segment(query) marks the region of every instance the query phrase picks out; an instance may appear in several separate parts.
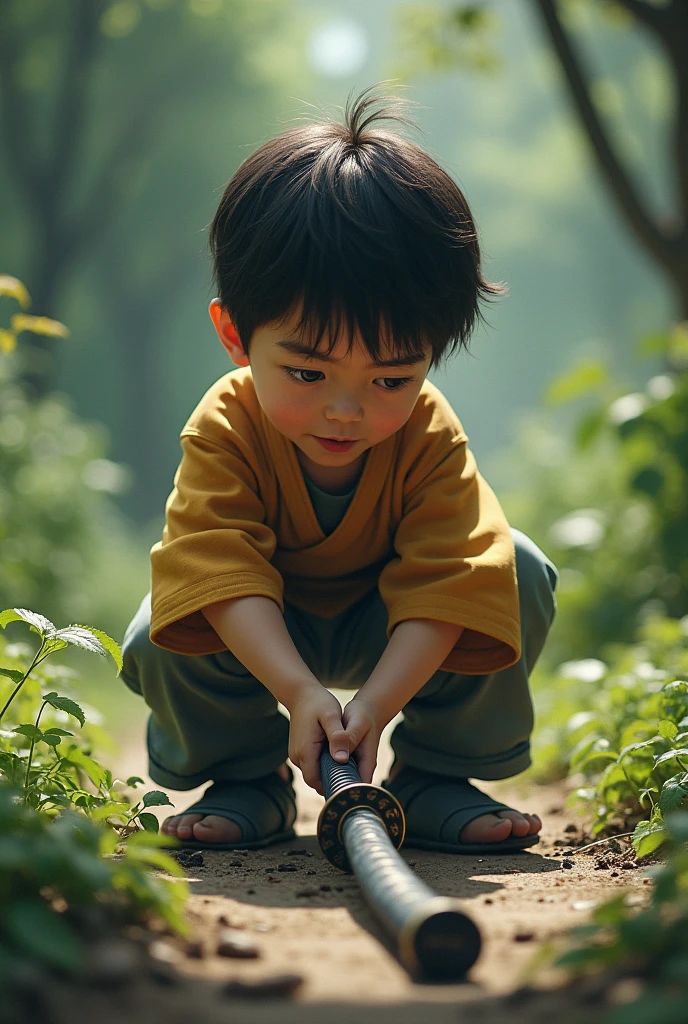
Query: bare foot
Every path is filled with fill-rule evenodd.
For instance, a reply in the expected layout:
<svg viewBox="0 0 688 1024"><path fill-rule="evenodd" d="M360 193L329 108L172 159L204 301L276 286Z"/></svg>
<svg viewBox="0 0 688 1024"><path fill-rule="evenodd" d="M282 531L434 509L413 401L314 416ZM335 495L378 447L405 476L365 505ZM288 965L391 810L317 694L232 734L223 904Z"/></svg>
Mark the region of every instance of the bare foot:
<svg viewBox="0 0 688 1024"><path fill-rule="evenodd" d="M541 819L536 814L526 814L513 810L506 810L490 814L482 815L474 819L465 826L461 832L459 841L469 843L502 841L512 834L518 838L538 833L542 827ZM403 762L396 760L389 773L389 781L393 779L403 766Z"/></svg>
<svg viewBox="0 0 688 1024"><path fill-rule="evenodd" d="M161 832L174 836L183 841L196 840L209 843L237 843L242 841L242 829L236 822L229 818L217 815L205 815L198 813L171 816L164 820L161 826ZM285 781L289 781L289 773L286 763L278 768L278 773Z"/></svg>

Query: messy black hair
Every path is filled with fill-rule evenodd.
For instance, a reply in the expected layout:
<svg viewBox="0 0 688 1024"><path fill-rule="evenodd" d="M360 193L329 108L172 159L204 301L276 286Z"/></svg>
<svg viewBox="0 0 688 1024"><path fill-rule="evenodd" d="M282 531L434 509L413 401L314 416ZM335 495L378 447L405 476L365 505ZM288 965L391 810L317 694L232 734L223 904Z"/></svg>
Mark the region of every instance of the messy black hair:
<svg viewBox="0 0 688 1024"><path fill-rule="evenodd" d="M412 125L399 98L384 103L373 85L346 105L343 124L329 119L292 128L261 146L243 162L225 188L208 233L218 298L233 320L247 355L255 328L298 314L300 337L315 351L327 337L327 352L331 351L344 324L350 350L357 329L371 359L378 362L391 350L395 355L422 359L430 346L433 365L467 343L480 314L479 301L503 293L503 288L482 279L477 233L468 204L454 180L420 146L380 126L389 120Z"/></svg>

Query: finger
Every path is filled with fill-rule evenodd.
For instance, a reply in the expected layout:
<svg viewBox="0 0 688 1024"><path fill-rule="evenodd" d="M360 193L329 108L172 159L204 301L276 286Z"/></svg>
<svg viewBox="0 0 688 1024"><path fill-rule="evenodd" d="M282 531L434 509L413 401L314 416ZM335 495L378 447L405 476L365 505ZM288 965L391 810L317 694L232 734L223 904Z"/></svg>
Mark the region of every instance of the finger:
<svg viewBox="0 0 688 1024"><path fill-rule="evenodd" d="M337 720L336 716L332 716L332 718L322 723L325 729L329 743L330 753L334 760L340 763L346 762L349 758L350 746L348 734L342 727L341 719Z"/></svg>
<svg viewBox="0 0 688 1024"><path fill-rule="evenodd" d="M371 783L374 771L376 766L377 744L372 741L370 737L366 737L359 745L356 749L356 756L358 771L364 783Z"/></svg>
<svg viewBox="0 0 688 1024"><path fill-rule="evenodd" d="M308 786L317 791L320 795L324 795L319 764L319 758L306 757L302 759L301 769L304 780Z"/></svg>

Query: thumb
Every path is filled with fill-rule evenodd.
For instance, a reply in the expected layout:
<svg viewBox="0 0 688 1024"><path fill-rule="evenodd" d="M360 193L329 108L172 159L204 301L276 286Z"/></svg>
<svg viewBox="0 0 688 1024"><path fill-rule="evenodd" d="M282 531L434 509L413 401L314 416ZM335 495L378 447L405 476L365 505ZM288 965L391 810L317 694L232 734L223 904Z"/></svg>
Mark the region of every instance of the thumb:
<svg viewBox="0 0 688 1024"><path fill-rule="evenodd" d="M332 715L323 720L322 724L325 730L329 744L330 753L333 759L339 763L345 763L349 758L349 751L350 747L347 733L342 727L341 718L336 715Z"/></svg>

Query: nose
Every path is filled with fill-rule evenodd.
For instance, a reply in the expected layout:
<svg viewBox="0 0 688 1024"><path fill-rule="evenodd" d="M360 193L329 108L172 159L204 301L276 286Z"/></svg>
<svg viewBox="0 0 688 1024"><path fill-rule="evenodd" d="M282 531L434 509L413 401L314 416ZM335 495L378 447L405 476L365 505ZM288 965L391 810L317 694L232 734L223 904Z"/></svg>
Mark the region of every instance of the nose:
<svg viewBox="0 0 688 1024"><path fill-rule="evenodd" d="M359 422L363 416L363 410L360 402L353 393L342 392L334 396L331 396L325 408L324 412L325 418L329 421L334 421L342 423Z"/></svg>

